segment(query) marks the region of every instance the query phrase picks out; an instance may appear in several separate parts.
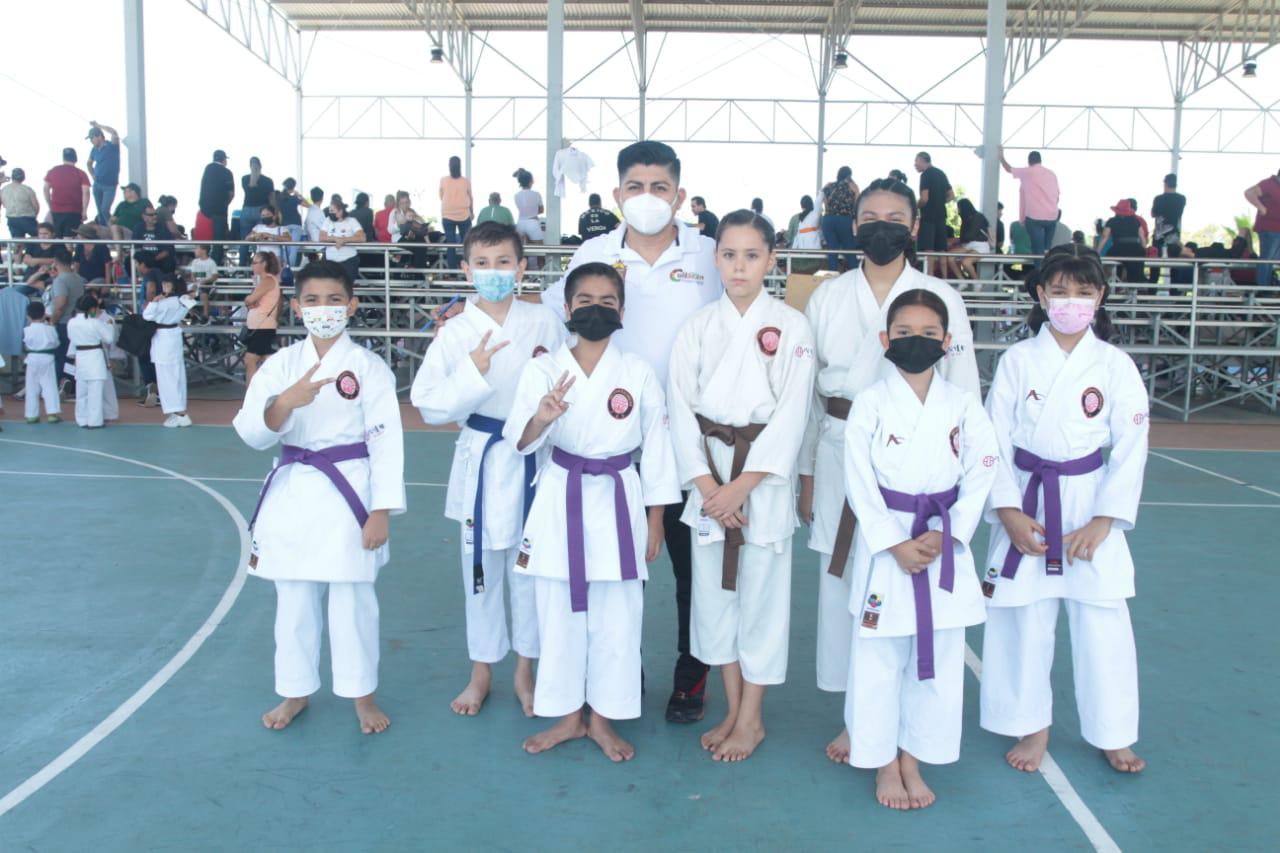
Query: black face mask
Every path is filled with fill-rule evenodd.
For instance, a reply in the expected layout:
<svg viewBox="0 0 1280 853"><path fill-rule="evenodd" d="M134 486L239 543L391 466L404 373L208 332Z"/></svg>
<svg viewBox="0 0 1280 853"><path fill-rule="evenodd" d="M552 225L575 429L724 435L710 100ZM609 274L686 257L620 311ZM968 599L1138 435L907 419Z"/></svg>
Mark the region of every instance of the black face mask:
<svg viewBox="0 0 1280 853"><path fill-rule="evenodd" d="M605 339L615 331L623 327L618 310L598 304L579 307L573 311L565 327L571 332L586 340L595 342Z"/></svg>
<svg viewBox="0 0 1280 853"><path fill-rule="evenodd" d="M903 254L911 243L911 232L907 226L900 223L876 220L859 224L856 234L859 246L871 262L880 266L887 265Z"/></svg>
<svg viewBox="0 0 1280 853"><path fill-rule="evenodd" d="M260 220L262 224L269 226L273 225L275 221L273 217L262 217Z"/></svg>
<svg viewBox="0 0 1280 853"><path fill-rule="evenodd" d="M908 373L915 374L923 373L939 361L944 355L942 340L918 335L891 339L884 356L897 367Z"/></svg>

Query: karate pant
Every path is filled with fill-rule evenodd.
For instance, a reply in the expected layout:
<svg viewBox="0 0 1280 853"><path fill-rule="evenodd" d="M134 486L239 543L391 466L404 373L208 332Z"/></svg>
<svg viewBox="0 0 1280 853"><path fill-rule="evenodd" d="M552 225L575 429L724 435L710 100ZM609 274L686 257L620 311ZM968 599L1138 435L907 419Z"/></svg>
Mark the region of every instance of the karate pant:
<svg viewBox="0 0 1280 853"><path fill-rule="evenodd" d="M484 550L482 557L485 590L477 595L473 591L473 554L462 552L462 570L468 652L471 661L492 664L501 661L512 648L522 657L539 658L538 628L533 577L513 572L519 549L514 547L504 550ZM511 630L508 634L506 611L504 603L504 587L510 588Z"/></svg>
<svg viewBox="0 0 1280 853"><path fill-rule="evenodd" d="M853 570L852 548L842 577L835 577L828 572L832 555L819 552L819 565L816 668L818 689L829 692L841 692L845 690L849 669L849 657L854 628L854 617L849 608Z"/></svg>
<svg viewBox="0 0 1280 853"><path fill-rule="evenodd" d="M610 720L637 719L641 712L641 634L643 611L643 586L640 580L591 582L588 586L588 610L576 613L571 611L569 581L535 576L535 593L541 655L535 688L534 711L538 717L563 717L589 704L593 711Z"/></svg>
<svg viewBox="0 0 1280 853"><path fill-rule="evenodd" d="M740 664L743 678L755 685L776 685L785 682L788 657L791 572L791 540L788 536L778 553L773 545L763 546L744 544L740 548L736 591L722 589L722 566L723 542L694 544L691 632L691 652L699 660L710 665Z"/></svg>
<svg viewBox="0 0 1280 853"><path fill-rule="evenodd" d="M163 414L169 414L185 412L187 407L187 387L185 365L183 361L168 363L155 363L157 387Z"/></svg>
<svg viewBox="0 0 1280 853"><path fill-rule="evenodd" d="M1069 625L1076 700L1083 738L1098 749L1122 749L1137 742L1139 710L1136 650L1127 601L1097 605L1066 599L1048 598L1020 607L988 607L984 643L980 725L987 731L1020 738L1052 725L1052 692L1050 676L1054 656L1059 602L1065 604Z"/></svg>
<svg viewBox="0 0 1280 853"><path fill-rule="evenodd" d="M86 380L77 378L75 383L76 391L75 418L78 426L98 427L104 424L104 414L105 380Z"/></svg>
<svg viewBox="0 0 1280 853"><path fill-rule="evenodd" d="M320 688L319 664L324 617L321 602L327 586L329 634L334 694L346 698L360 698L376 691L379 656L379 610L374 584L370 582L340 583L276 580L277 608L275 624L275 688L278 695L287 698L308 697Z"/></svg>
<svg viewBox="0 0 1280 853"><path fill-rule="evenodd" d="M60 400L55 372L55 360L51 354L33 354L26 358L24 414L26 418L38 417L40 413L40 403L43 399L46 415L60 415Z"/></svg>
<svg viewBox="0 0 1280 853"><path fill-rule="evenodd" d="M920 761L932 764L954 763L959 758L963 710L965 629L961 628L934 630L935 678L922 681L917 678L917 636L869 637L853 636L843 718L851 738L850 765L862 768L880 768L894 760L901 748Z"/></svg>
<svg viewBox="0 0 1280 853"><path fill-rule="evenodd" d="M115 421L119 420L119 406L114 377L111 371L110 363L108 363L108 376L103 385L104 395L103 413L105 421Z"/></svg>

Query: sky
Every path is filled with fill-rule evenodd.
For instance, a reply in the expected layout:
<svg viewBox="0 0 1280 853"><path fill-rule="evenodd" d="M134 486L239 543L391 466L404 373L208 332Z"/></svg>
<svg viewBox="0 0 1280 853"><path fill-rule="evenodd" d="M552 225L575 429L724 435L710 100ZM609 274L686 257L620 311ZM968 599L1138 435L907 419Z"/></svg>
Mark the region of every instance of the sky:
<svg viewBox="0 0 1280 853"><path fill-rule="evenodd" d="M374 198L407 189L421 214L439 217L436 188L451 155L462 155L462 141L307 140L300 174L295 152L295 99L291 86L183 0L145 0L148 195L172 194L179 199L178 221L192 223L200 175L214 148L225 148L236 176L246 173L249 155L257 155L277 183L288 175L346 196L363 189ZM0 57L0 92L6 111L0 156L25 169L34 188L66 144L76 146L84 163L90 118L115 127L126 137L123 5L119 0L61 0L5 6L6 46ZM815 98L805 39L799 36L672 34L662 46L649 91L651 98ZM461 95L462 86L448 65L430 65L426 34L337 32L316 36L304 80L304 126L331 127L333 115L321 116L325 95ZM1172 96L1159 44L1070 40L1059 46L1008 93L1008 103L1148 107L1156 125L1167 119ZM676 143L683 165L683 186L721 216L759 196L780 228L817 183L815 145ZM889 85L915 98L982 48L977 39L853 37L848 50L864 63L838 73L829 97L833 102L893 97ZM1144 212L1171 166L1168 153L1056 151L1044 148L1044 163L1059 174L1065 223L1084 230L1122 197L1137 197ZM1188 197L1184 234L1251 212L1242 191L1280 169L1280 154L1184 154L1179 170L1181 191ZM861 185L896 168L909 172L916 148L927 147L955 186L978 198L981 162L970 148L944 148L954 114L933 110L940 132L914 146L830 144L825 157L825 181L847 163ZM546 79L545 35L539 33L492 33L475 82L477 126L497 109L490 96L537 95L540 90L526 75ZM542 141L477 141L473 149L473 186L480 205L491 190L501 192L508 205L517 187L511 172L522 166L535 173L535 188L547 193L545 150ZM1280 55L1264 54L1255 80L1217 81L1187 101L1184 139L1198 129L1203 140L1219 133L1205 109L1248 107L1246 93L1268 104L1279 90ZM569 32L565 42L565 81L578 81L622 42L621 34ZM572 90L575 96L634 96L635 82L626 54L620 52ZM1020 166L1040 123L1059 129L1076 111L1054 109L1017 130L1031 112L1009 109L1004 122L1010 162ZM927 101L982 102L983 64L979 58L929 92ZM597 163L587 190L607 195L617 184L612 163L620 144L582 138L575 143ZM856 120L887 125L878 141L906 141L903 118L889 124L893 111L882 107ZM586 194L573 187L563 201L565 231L586 206ZM1003 175L1000 194L1009 214L1017 209L1017 183ZM1274 110L1265 130L1270 150L1280 150L1280 113ZM460 124L460 104L449 102L429 122ZM82 57L78 62L51 61L51 32L58 32L56 55ZM827 124L838 125L850 108L832 106ZM1239 147L1263 132L1257 121L1235 145ZM655 56L662 36L650 34L650 56ZM1227 138L1239 120L1227 113ZM663 111L650 104L651 127Z"/></svg>

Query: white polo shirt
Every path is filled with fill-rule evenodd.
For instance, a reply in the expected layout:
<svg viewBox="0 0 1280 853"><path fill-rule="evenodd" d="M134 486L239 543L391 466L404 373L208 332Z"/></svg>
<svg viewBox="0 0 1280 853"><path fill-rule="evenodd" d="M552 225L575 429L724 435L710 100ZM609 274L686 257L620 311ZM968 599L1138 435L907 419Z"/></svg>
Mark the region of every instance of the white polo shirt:
<svg viewBox="0 0 1280 853"><path fill-rule="evenodd" d="M588 262L602 262L613 266L624 265L625 302L624 327L612 336L621 348L640 356L653 368L664 388L668 378L668 363L678 330L699 308L719 298L724 288L715 265L715 241L680 221L676 240L652 266L626 244L627 226L621 225L611 232L588 240L579 247L570 261L569 270ZM560 315L564 309L564 278L543 291L542 302Z"/></svg>

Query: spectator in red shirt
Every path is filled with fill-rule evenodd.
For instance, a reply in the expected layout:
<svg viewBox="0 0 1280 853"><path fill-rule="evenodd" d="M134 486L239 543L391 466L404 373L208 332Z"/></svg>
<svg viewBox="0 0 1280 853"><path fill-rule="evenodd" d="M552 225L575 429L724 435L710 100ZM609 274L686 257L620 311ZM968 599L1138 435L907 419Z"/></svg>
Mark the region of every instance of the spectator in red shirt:
<svg viewBox="0 0 1280 853"><path fill-rule="evenodd" d="M89 204L91 183L87 174L76 166L77 154L74 148L64 148L62 154L63 163L51 169L45 177L43 190L45 199L51 213L51 219L55 234L59 238L71 237L83 222Z"/></svg>
<svg viewBox="0 0 1280 853"><path fill-rule="evenodd" d="M391 242L391 235L389 229L390 218L396 209L396 197L388 193L384 198L384 207L374 215L374 229L377 242Z"/></svg>

